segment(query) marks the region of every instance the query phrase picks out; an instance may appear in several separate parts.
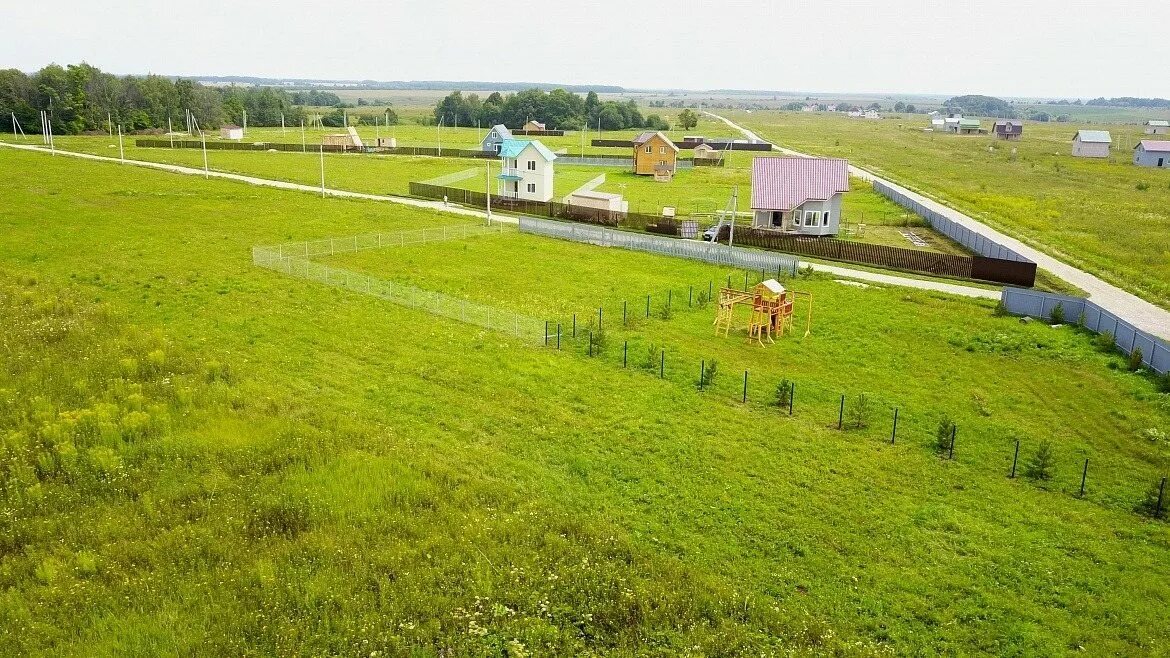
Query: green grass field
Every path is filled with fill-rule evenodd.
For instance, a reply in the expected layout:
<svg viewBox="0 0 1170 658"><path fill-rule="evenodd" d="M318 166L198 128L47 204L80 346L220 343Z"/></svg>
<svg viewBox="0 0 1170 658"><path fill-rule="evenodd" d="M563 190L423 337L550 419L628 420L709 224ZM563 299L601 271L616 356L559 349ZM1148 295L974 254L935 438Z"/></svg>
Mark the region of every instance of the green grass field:
<svg viewBox="0 0 1170 658"><path fill-rule="evenodd" d="M1071 157L1071 140L1080 124L1027 123L1023 139L1017 143L997 142L989 136L957 136L922 132L925 118L862 121L833 116L783 112L730 113L729 118L742 122L763 137L795 149L822 155L842 157L939 199L999 229L1027 241L1065 261L1084 268L1163 307L1170 307L1170 182L1170 171L1132 166L1132 148L1142 135L1140 126L1109 126L1119 150L1106 161Z"/></svg>
<svg viewBox="0 0 1170 658"><path fill-rule="evenodd" d="M990 304L898 289L858 288L803 275L788 284L815 295L813 334L762 348L711 335L712 309L685 308L684 289L743 273L685 261L513 234L333 257L329 262L564 322L604 304L610 319L623 299L652 295L653 316L624 327L611 320L603 353L590 359L583 339L549 349L252 266L250 246L452 222L454 218L380 203L340 200L66 158L0 150L3 168L32 174L0 180L0 312L6 321L0 359L0 648L13 655L188 654L570 655L897 654L1158 654L1167 643L1170 527L1132 511L1169 465L1170 399L1079 332L996 316ZM1017 437L1027 459L1043 439L1054 445L1055 475L1047 484L1005 477ZM838 394L848 395L847 419L862 392L872 400L867 429L836 430ZM959 426L955 460L936 456L933 433L943 413ZM793 417L767 404L783 377L797 382ZM718 378L702 393L695 386L700 359L719 361ZM667 351L666 378L643 366L652 348ZM1075 497L1085 457L1091 460L1086 497ZM900 410L899 442L889 445L889 413ZM678 308L667 320L659 315L668 287ZM752 371L748 404L740 402L743 369ZM630 341L630 368L621 365L622 342Z"/></svg>

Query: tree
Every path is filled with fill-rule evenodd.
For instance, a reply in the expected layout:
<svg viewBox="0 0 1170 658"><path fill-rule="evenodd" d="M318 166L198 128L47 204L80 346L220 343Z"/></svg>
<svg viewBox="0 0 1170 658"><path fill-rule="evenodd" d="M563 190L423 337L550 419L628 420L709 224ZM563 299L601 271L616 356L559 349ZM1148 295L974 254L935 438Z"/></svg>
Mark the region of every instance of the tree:
<svg viewBox="0 0 1170 658"><path fill-rule="evenodd" d="M893 110L900 113L906 111L906 104L902 101L898 101L893 105Z"/></svg>
<svg viewBox="0 0 1170 658"><path fill-rule="evenodd" d="M646 117L643 126L648 129L659 131L666 131L670 130L670 125L658 115L650 115Z"/></svg>
<svg viewBox="0 0 1170 658"><path fill-rule="evenodd" d="M1046 481L1052 479L1054 459L1048 441L1043 441L1038 448L1036 452L1030 459L1025 468L1024 475L1030 479L1038 481Z"/></svg>
<svg viewBox="0 0 1170 658"><path fill-rule="evenodd" d="M697 126L698 122L698 115L690 109L684 109L678 116L678 121L679 125L682 130L689 130Z"/></svg>

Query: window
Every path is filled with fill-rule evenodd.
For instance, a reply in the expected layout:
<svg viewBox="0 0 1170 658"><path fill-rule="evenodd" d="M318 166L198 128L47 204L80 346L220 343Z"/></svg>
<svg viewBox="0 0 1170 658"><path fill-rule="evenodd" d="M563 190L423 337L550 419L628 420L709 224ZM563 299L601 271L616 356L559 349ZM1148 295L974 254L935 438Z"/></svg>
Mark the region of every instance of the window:
<svg viewBox="0 0 1170 658"><path fill-rule="evenodd" d="M817 223L818 216L817 218L818 213L811 211L806 211L804 215L805 223L806 226L815 226Z"/></svg>
<svg viewBox="0 0 1170 658"><path fill-rule="evenodd" d="M530 193L535 193L536 191L536 185L533 183L528 183L527 186L527 192Z"/></svg>
<svg viewBox="0 0 1170 658"><path fill-rule="evenodd" d="M795 227L800 227L802 223L801 220L801 215L800 211L794 211L792 215L793 219L793 223Z"/></svg>
<svg viewBox="0 0 1170 658"><path fill-rule="evenodd" d="M664 146L660 146L660 154L663 154L663 156L666 152L666 147Z"/></svg>
<svg viewBox="0 0 1170 658"><path fill-rule="evenodd" d="M650 154L652 153L652 146L648 145L645 148L645 153Z"/></svg>
<svg viewBox="0 0 1170 658"><path fill-rule="evenodd" d="M535 171L536 169L536 161L534 160L529 160L527 163L527 169L530 171Z"/></svg>
<svg viewBox="0 0 1170 658"><path fill-rule="evenodd" d="M827 211L822 214L822 226L829 226L830 220L830 213Z"/></svg>

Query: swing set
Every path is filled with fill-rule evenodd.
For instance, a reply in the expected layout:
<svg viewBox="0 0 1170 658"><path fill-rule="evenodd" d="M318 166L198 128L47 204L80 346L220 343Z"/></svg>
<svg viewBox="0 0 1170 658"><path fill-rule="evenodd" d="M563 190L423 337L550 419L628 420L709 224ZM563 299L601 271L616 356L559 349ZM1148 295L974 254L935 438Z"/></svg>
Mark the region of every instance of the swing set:
<svg viewBox="0 0 1170 658"><path fill-rule="evenodd" d="M750 306L751 312L747 326L748 342L755 342L763 346L765 341L774 343L774 337L781 337L786 333L794 332L794 313L797 297L807 300L806 329L804 337L811 335L813 301L811 293L788 290L773 278L757 284L752 290L738 290L727 287L721 288L718 302L717 313L714 324L717 336L721 331L726 338L735 323L735 312L737 305Z"/></svg>

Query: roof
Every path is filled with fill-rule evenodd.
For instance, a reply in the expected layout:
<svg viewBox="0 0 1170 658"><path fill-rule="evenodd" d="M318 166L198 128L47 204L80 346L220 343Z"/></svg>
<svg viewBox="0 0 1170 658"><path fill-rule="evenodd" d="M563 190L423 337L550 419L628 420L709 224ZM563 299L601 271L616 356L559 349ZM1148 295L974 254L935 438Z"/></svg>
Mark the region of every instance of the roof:
<svg viewBox="0 0 1170 658"><path fill-rule="evenodd" d="M1074 138L1084 143L1103 143L1108 144L1112 142L1110 133L1108 131L1096 130L1078 130Z"/></svg>
<svg viewBox="0 0 1170 658"><path fill-rule="evenodd" d="M1170 127L1170 121L1166 120L1150 120L1146 122L1146 126L1157 127Z"/></svg>
<svg viewBox="0 0 1170 658"><path fill-rule="evenodd" d="M1150 152L1170 152L1170 141L1162 140L1141 140L1138 145L1140 147L1145 151Z"/></svg>
<svg viewBox="0 0 1170 658"><path fill-rule="evenodd" d="M577 197L607 200L622 199L622 195L615 193L601 192L594 190L590 190L588 191L577 191L570 194L569 197Z"/></svg>
<svg viewBox="0 0 1170 658"><path fill-rule="evenodd" d="M995 120L994 127L995 131L1000 132L1012 132L1018 129L1022 131L1023 124L1019 121L1007 120Z"/></svg>
<svg viewBox="0 0 1170 658"><path fill-rule="evenodd" d="M827 200L835 194L849 190L848 163L843 159L786 157L758 157L753 159L752 172L752 209L790 210L810 199Z"/></svg>
<svg viewBox="0 0 1170 658"><path fill-rule="evenodd" d="M544 130L546 126L544 123L534 120L528 120L525 125L526 126L530 124L538 127L539 130Z"/></svg>
<svg viewBox="0 0 1170 658"><path fill-rule="evenodd" d="M756 288L763 287L769 291L772 295L782 295L785 291L784 286L774 279L768 279L757 284Z"/></svg>
<svg viewBox="0 0 1170 658"><path fill-rule="evenodd" d="M505 139L501 144L499 155L504 158L515 158L529 146L533 146L542 156L547 161L555 160L557 156L549 149L538 140L510 139Z"/></svg>
<svg viewBox="0 0 1170 658"><path fill-rule="evenodd" d="M221 126L221 129L232 130L241 129L241 127L237 125L233 124L229 124Z"/></svg>
<svg viewBox="0 0 1170 658"><path fill-rule="evenodd" d="M978 119L960 118L958 121L960 127L980 127L981 123Z"/></svg>
<svg viewBox="0 0 1170 658"><path fill-rule="evenodd" d="M650 140L656 136L660 137L662 140L676 152L679 150L678 148L666 135L659 131L647 131L641 133L636 137L634 138L633 143L635 146L643 144Z"/></svg>
<svg viewBox="0 0 1170 658"><path fill-rule="evenodd" d="M512 139L512 134L506 126L502 124L496 124L489 130L488 135L485 136L485 139L494 132L503 139Z"/></svg>

